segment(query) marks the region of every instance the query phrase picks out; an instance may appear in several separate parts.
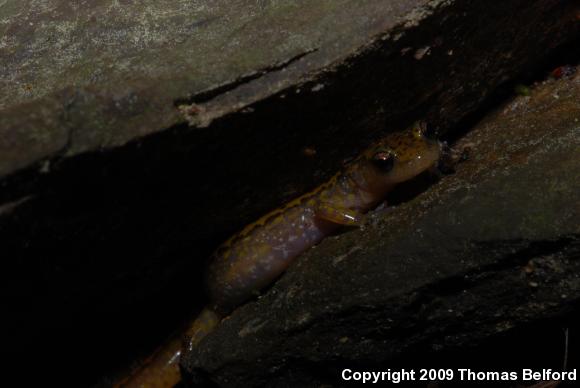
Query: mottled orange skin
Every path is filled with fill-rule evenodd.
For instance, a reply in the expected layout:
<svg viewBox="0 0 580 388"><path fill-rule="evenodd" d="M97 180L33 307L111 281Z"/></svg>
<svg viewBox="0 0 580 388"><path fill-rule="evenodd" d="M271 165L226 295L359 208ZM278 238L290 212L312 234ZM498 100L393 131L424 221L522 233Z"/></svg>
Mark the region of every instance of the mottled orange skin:
<svg viewBox="0 0 580 388"><path fill-rule="evenodd" d="M396 184L410 179L433 166L439 158L441 148L439 143L424 136L424 125L419 122L406 131L389 135L374 144L327 182L310 192L265 215L233 236L218 248L211 261L207 275L207 285L210 303L186 331L185 349L180 349L176 340L170 341L166 347L158 352L158 356L130 379L124 386L141 387L170 387L179 381L178 359L180 351L189 351L228 314L273 281L303 252L343 225L358 225L363 214L376 207ZM376 159L385 159L386 154L389 160L382 165Z"/></svg>

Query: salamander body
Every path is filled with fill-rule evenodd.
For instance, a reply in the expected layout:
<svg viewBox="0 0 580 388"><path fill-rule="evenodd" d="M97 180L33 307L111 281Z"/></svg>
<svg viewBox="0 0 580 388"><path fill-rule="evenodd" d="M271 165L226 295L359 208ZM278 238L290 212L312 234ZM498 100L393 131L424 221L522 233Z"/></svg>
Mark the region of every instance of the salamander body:
<svg viewBox="0 0 580 388"><path fill-rule="evenodd" d="M395 185L412 178L436 164L441 154L441 143L425 136L425 124L417 123L406 131L390 134L375 143L328 181L312 191L267 214L232 237L218 248L211 259L206 278L209 304L187 330L183 345L187 351L192 348L226 316L234 309L249 299L266 286L270 284L303 252L334 232L342 225L359 225L364 214L382 202ZM153 357L152 361L126 382L126 386L145 387L170 387L179 381L178 359L182 346L180 338L176 338L170 342Z"/></svg>

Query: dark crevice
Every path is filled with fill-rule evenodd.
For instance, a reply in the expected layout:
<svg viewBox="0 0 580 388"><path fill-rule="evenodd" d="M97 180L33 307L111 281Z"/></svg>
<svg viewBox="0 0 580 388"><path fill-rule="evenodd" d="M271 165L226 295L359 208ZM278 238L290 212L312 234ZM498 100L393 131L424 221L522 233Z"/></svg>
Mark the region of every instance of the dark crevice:
<svg viewBox="0 0 580 388"><path fill-rule="evenodd" d="M550 54L541 59L523 72L499 85L494 92L484 100L479 108L462 118L450 128L442 140L446 140L449 144L453 144L458 140L465 135L483 119L490 113L498 109L517 94L517 85L532 85L550 78L554 78L553 71L562 66L571 66L575 72L580 63L580 52L577 47L580 47L580 36L556 49ZM563 77L568 76L563 73Z"/></svg>
<svg viewBox="0 0 580 388"><path fill-rule="evenodd" d="M205 103L219 96L227 93L243 85L260 78L266 74L280 71L312 53L317 51L319 49L310 49L294 56L280 63L259 69L250 74L241 77L234 81L206 91L197 93L194 95L188 98L176 100L175 105L177 106L191 104L200 104Z"/></svg>

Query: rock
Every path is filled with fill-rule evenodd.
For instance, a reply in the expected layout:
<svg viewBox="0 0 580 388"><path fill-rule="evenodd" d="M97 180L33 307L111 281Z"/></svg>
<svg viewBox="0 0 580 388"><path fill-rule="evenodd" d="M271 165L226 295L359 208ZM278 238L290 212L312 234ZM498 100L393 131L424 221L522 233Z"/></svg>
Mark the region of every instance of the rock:
<svg viewBox="0 0 580 388"><path fill-rule="evenodd" d="M444 132L478 108L505 81L537 68L552 51L579 38L575 1L512 0L492 5L464 0L330 1L260 2L243 0L224 2L91 2L79 7L60 0L48 0L35 5L11 0L0 2L0 180L0 240L5 266L2 279L9 301L6 312L15 342L14 359L24 358L31 349L54 349L52 356L35 365L38 376L49 377L37 368L61 375L60 365L67 359L67 379L88 379L155 347L178 322L203 303L200 280L204 259L221 240L258 216L321 182L382 131L398 129L418 117L426 117ZM302 152L306 148L315 149L314 157Z"/></svg>
<svg viewBox="0 0 580 388"><path fill-rule="evenodd" d="M420 357L417 348L443 351L456 347L468 348L511 330L569 310L580 301L580 137L580 74L572 78L546 81L531 89L531 96L518 96L481 121L459 143L471 148L472 158L458 166L455 174L447 176L428 190L388 211L372 214L370 223L363 229L328 238L302 256L276 284L258 299L238 309L192 351L182 358L182 365L190 379L199 379L200 373L221 387L270 386L342 386L340 375L343 367L382 371L403 358ZM499 365L503 370L510 369L510 363ZM443 367L458 367L460 362Z"/></svg>

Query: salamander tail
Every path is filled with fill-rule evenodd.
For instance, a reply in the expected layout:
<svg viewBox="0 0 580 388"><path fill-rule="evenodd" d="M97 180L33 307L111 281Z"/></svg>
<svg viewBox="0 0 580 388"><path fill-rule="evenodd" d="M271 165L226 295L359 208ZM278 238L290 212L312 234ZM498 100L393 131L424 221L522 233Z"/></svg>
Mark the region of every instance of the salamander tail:
<svg viewBox="0 0 580 388"><path fill-rule="evenodd" d="M146 360L142 366L131 374L115 384L115 388L171 388L178 384L181 380L181 375L179 367L179 360L183 349L189 350L195 347L201 340L204 337L214 329L220 321L220 316L208 308L204 308L194 321L189 324L186 328L185 333L182 332L172 337L150 357Z"/></svg>
<svg viewBox="0 0 580 388"><path fill-rule="evenodd" d="M185 333L184 345L184 349L190 350L197 346L200 341L208 334L213 331L222 318L214 311L206 307L200 313L192 324L190 325Z"/></svg>

